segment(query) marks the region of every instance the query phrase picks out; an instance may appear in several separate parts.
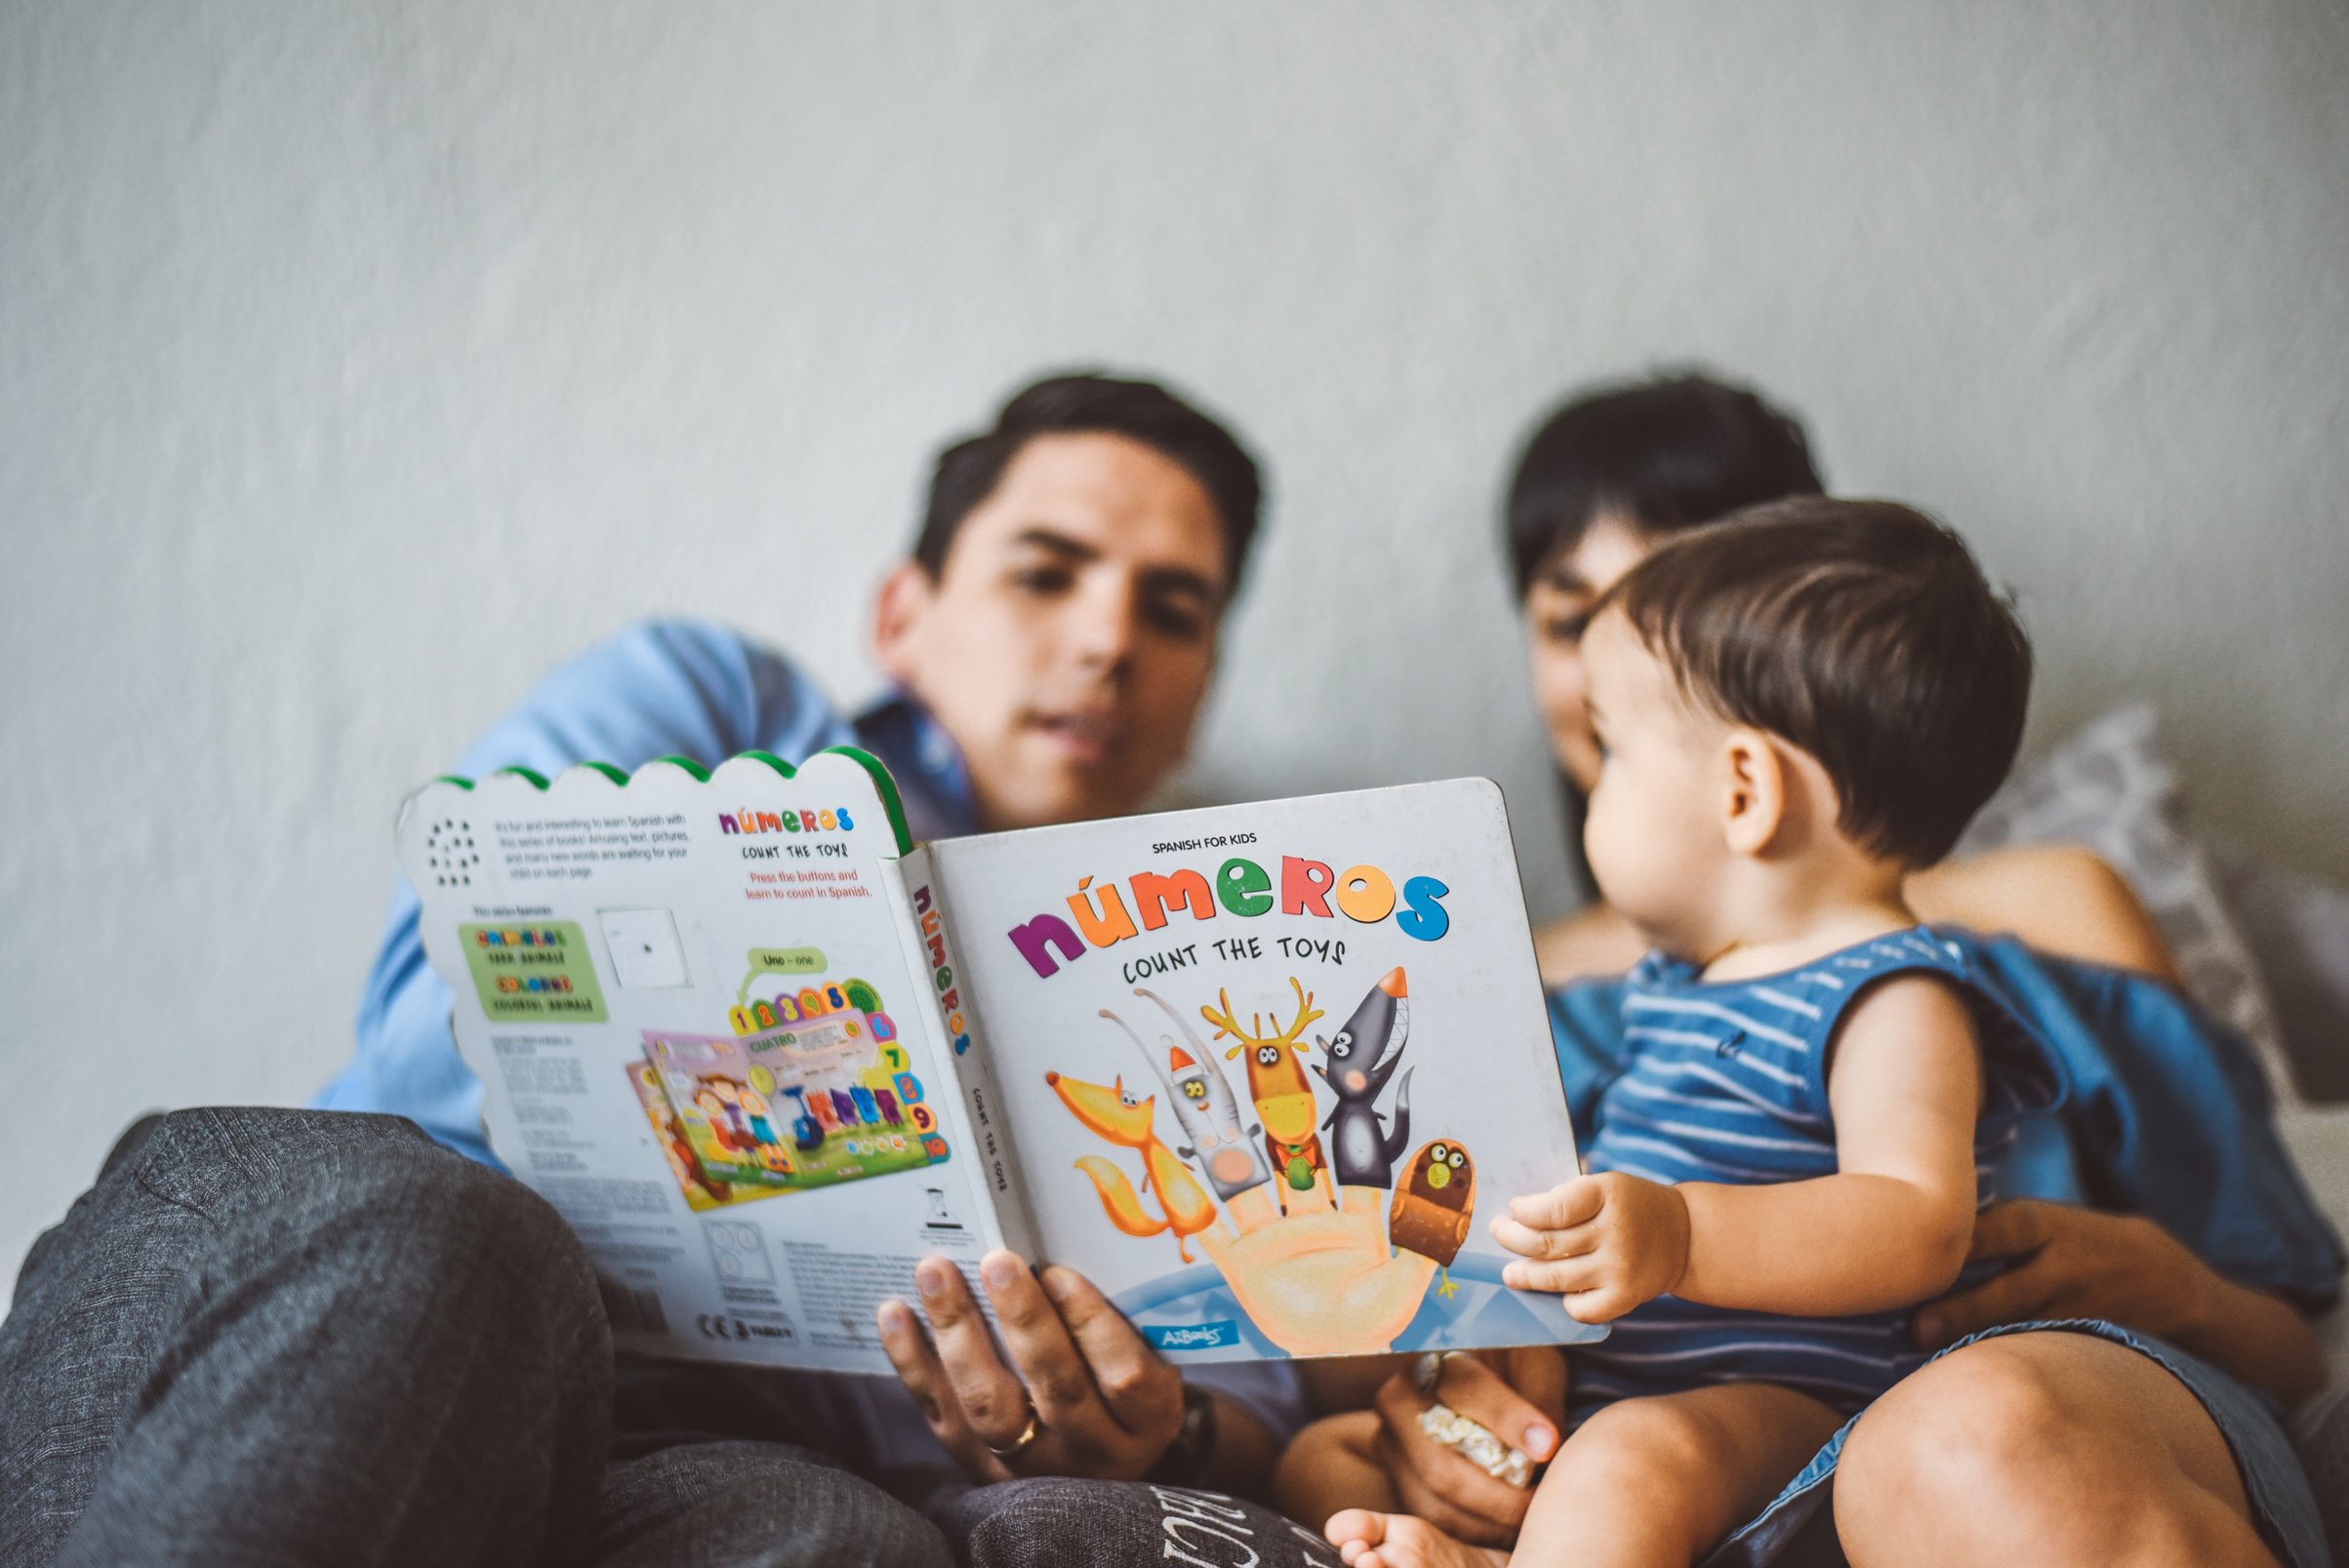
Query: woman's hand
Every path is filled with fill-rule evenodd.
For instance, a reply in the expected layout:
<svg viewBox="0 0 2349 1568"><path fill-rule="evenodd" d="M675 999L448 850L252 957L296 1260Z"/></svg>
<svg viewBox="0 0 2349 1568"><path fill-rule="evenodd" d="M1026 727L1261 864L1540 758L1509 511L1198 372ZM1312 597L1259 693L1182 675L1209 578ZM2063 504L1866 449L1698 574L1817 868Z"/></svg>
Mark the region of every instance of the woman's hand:
<svg viewBox="0 0 2349 1568"><path fill-rule="evenodd" d="M1382 1424L1378 1448L1402 1508L1472 1545L1502 1546L1514 1541L1534 1493L1492 1476L1456 1450L1437 1442L1420 1427L1419 1415L1438 1401L1486 1427L1500 1439L1539 1463L1552 1459L1559 1445L1567 1382L1565 1357L1556 1347L1539 1347L1446 1357L1435 1395L1420 1392L1407 1366L1380 1386L1374 1403Z"/></svg>
<svg viewBox="0 0 2349 1568"><path fill-rule="evenodd" d="M1912 1335L1921 1347L1934 1348L1989 1326L2042 1318L2098 1317L2164 1338L2174 1338L2181 1326L2207 1316L2206 1296L2220 1281L2181 1244L2151 1220L2035 1200L2017 1200L1994 1206L1978 1216L1967 1260L2008 1259L2010 1266L2001 1273L1918 1308L1912 1319Z"/></svg>
<svg viewBox="0 0 2349 1568"><path fill-rule="evenodd" d="M941 1443L966 1471L983 1482L1042 1474L1110 1479L1138 1479L1159 1459L1181 1428L1184 1412L1181 1375L1154 1352L1089 1281L1059 1266L1034 1274L1017 1255L997 1250L982 1260L980 1274L1014 1365L1005 1367L959 1271L943 1259L925 1259L915 1269L915 1283L932 1329L926 1337L912 1310L901 1302L884 1303L877 1315L882 1346ZM1017 1447L1033 1414L1038 1425L1033 1439L1010 1455L996 1453Z"/></svg>
<svg viewBox="0 0 2349 1568"><path fill-rule="evenodd" d="M2153 1220L2033 1200L2013 1200L1978 1215L1969 1259L2011 1259L2006 1271L1920 1307L1912 1318L1912 1336L1922 1347L1933 1348L1993 1325L2043 1318L2100 1317L2168 1341L2269 1392L2288 1408L2325 1384L2326 1366L2319 1342L2297 1310L2279 1298L2234 1284L2216 1273Z"/></svg>

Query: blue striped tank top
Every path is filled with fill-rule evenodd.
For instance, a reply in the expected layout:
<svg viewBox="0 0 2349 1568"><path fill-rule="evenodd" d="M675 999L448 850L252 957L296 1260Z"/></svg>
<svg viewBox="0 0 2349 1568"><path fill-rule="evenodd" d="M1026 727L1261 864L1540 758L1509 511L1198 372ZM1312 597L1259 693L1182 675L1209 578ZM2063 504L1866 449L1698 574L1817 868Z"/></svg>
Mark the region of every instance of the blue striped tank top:
<svg viewBox="0 0 2349 1568"><path fill-rule="evenodd" d="M1870 986L1897 975L1925 972L1948 979L1974 1007L1985 1066L1985 1095L1975 1146L1979 1202L1994 1200L1991 1173L1998 1153L2015 1136L2015 1117L2055 1106L2060 1082L2036 1032L1974 983L1964 948L1921 927L1861 943L1788 972L1753 980L1705 984L1694 965L1653 952L1632 972L1623 993L1624 1065L1598 1100L1585 1165L1672 1184L1694 1181L1755 1186L1833 1175L1839 1167L1825 1079L1828 1049L1843 1015ZM1770 1382L1804 1392L1845 1414L1857 1411L1925 1358L1907 1342L1905 1310L1841 1318L1806 1318L1700 1306L1665 1295L1615 1320L1608 1340L1573 1350L1569 1426L1614 1399L1730 1382Z"/></svg>

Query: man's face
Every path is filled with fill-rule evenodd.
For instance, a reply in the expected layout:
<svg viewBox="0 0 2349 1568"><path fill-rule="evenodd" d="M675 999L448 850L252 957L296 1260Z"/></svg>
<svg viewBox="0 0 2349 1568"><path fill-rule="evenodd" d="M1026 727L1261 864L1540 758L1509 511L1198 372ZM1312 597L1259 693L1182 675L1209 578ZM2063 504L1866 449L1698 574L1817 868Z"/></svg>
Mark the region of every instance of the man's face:
<svg viewBox="0 0 2349 1568"><path fill-rule="evenodd" d="M902 564L883 586L873 638L880 664L925 704L964 754L982 826L1000 829L1121 815L1142 805L1184 756L1210 680L1231 567L1217 514L1205 490L1182 466L1153 449L1119 435L1085 433L1033 437L1009 462L994 491L963 519L935 582L915 563Z"/></svg>

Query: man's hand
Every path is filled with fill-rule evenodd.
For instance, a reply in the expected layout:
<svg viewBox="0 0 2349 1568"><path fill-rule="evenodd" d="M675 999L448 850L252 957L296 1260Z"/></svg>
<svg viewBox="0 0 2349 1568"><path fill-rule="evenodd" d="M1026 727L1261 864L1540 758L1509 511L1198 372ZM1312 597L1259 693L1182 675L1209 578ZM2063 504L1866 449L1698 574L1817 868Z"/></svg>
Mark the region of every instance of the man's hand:
<svg viewBox="0 0 2349 1568"><path fill-rule="evenodd" d="M1986 1327L2040 1318L2097 1317L2175 1341L2204 1316L2205 1299L2217 1279L2177 1240L2151 1220L2035 1200L2014 1200L1986 1209L1976 1220L1968 1260L2010 1259L2006 1270L1919 1308L1911 1319L1911 1334L1920 1347L1936 1348Z"/></svg>
<svg viewBox="0 0 2349 1568"><path fill-rule="evenodd" d="M971 1475L985 1482L1040 1474L1136 1480L1152 1467L1180 1430L1183 1417L1182 1376L1155 1353L1090 1282L1063 1266L1046 1267L1039 1277L1010 1252L996 1251L981 1261L981 1276L1014 1366L1005 1367L959 1271L941 1258L923 1260L914 1279L933 1332L926 1337L912 1310L901 1302L884 1303L877 1315L882 1346L941 1443ZM1039 1426L1033 1441L1007 1458L991 1451L1017 1445L1033 1413Z"/></svg>
<svg viewBox="0 0 2349 1568"><path fill-rule="evenodd" d="M1686 1269L1690 1244L1690 1219L1685 1201L1676 1187L1612 1172L1579 1177L1546 1192L1513 1198L1507 1215L1493 1220L1490 1232L1500 1244L1527 1261L1507 1264L1502 1277L1511 1287L1559 1293L1569 1315L1584 1323L1605 1323L1678 1285Z"/></svg>
<svg viewBox="0 0 2349 1568"><path fill-rule="evenodd" d="M1535 1347L1446 1356L1435 1395L1420 1392L1408 1366L1388 1378L1373 1401L1381 1422L1378 1451L1402 1507L1459 1540L1478 1546L1506 1546L1514 1541L1534 1492L1494 1477L1458 1451L1436 1441L1419 1427L1419 1415L1438 1400L1481 1425L1539 1464L1553 1458L1559 1445L1567 1385L1567 1359L1554 1347Z"/></svg>

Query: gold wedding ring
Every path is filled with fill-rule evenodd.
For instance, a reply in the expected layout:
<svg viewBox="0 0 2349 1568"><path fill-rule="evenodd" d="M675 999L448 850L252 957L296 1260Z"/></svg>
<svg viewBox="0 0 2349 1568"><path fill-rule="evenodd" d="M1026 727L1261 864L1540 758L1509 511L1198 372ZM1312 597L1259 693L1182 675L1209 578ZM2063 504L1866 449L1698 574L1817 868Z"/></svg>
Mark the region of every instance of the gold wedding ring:
<svg viewBox="0 0 2349 1568"><path fill-rule="evenodd" d="M1008 1460L1021 1454L1036 1440L1042 1429L1039 1416L1031 1402L1027 1422L1022 1431L1008 1446L998 1447L991 1443L986 1444L990 1452L999 1459Z"/></svg>

